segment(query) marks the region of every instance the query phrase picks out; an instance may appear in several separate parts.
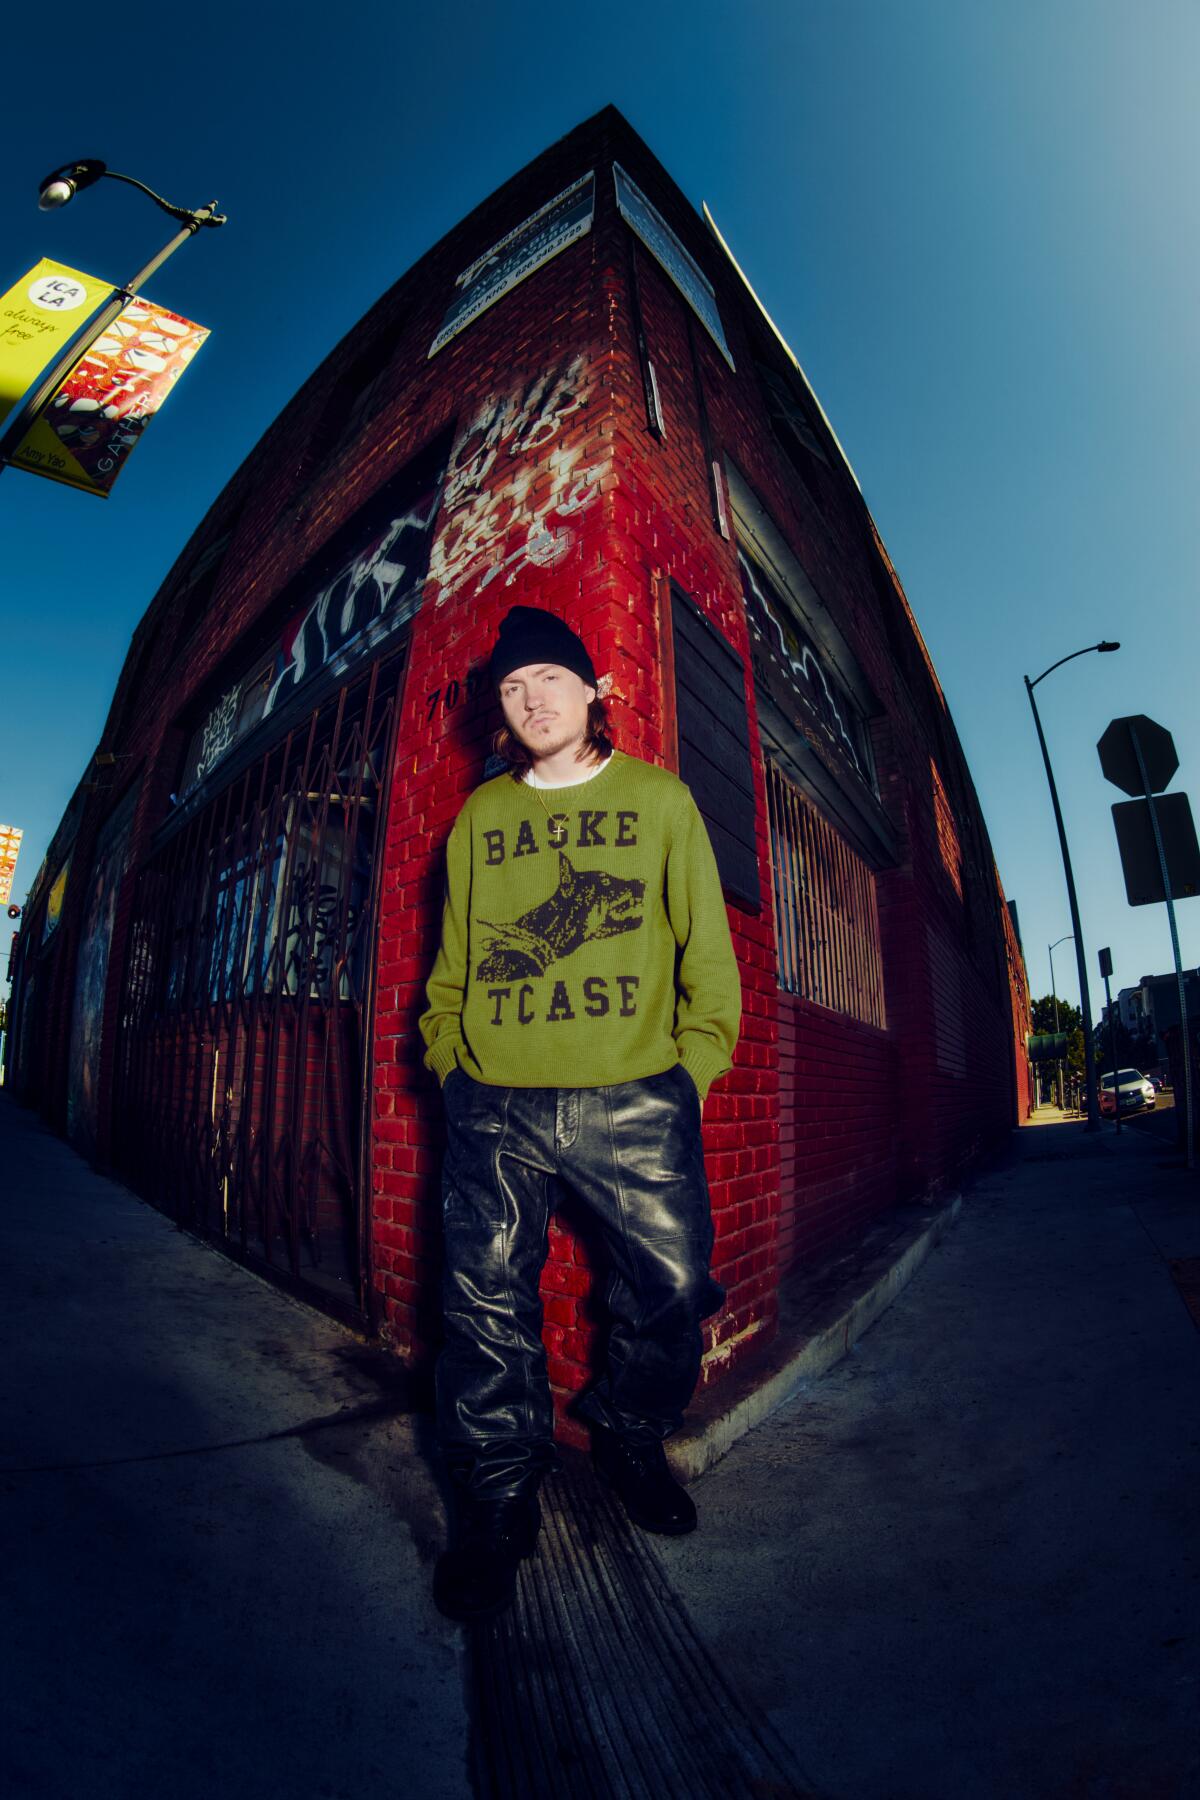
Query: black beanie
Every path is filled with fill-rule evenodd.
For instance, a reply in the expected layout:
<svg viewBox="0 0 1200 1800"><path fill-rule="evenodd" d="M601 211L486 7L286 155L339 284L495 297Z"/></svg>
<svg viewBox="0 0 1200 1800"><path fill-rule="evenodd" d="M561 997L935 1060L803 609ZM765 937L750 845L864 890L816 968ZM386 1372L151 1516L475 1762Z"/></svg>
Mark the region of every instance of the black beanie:
<svg viewBox="0 0 1200 1800"><path fill-rule="evenodd" d="M580 637L560 618L543 609L524 606L513 606L504 618L490 660L490 678L494 687L515 669L535 664L556 664L575 672L588 686L596 687L597 679L592 661Z"/></svg>

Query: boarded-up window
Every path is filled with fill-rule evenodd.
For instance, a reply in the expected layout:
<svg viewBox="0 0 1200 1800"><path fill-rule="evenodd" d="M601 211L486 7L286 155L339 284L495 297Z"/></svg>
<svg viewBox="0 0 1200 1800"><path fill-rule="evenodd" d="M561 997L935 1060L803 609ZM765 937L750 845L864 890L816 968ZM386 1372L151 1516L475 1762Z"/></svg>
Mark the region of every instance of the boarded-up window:
<svg viewBox="0 0 1200 1800"><path fill-rule="evenodd" d="M680 778L689 786L707 826L724 889L733 898L756 910L761 902L754 826L755 806L743 663L725 639L709 624L684 592L672 583L672 620Z"/></svg>
<svg viewBox="0 0 1200 1800"><path fill-rule="evenodd" d="M785 990L880 1028L886 1026L878 920L873 873L769 757L766 761L779 980Z"/></svg>
<svg viewBox="0 0 1200 1800"><path fill-rule="evenodd" d="M926 930L929 956L930 986L933 1004L933 1039L937 1066L940 1071L958 1077L967 1076L967 1037L960 957L943 935L928 924Z"/></svg>
<svg viewBox="0 0 1200 1800"><path fill-rule="evenodd" d="M963 899L962 850L953 810L936 764L931 757L930 766L935 824L938 846L944 869L959 899Z"/></svg>

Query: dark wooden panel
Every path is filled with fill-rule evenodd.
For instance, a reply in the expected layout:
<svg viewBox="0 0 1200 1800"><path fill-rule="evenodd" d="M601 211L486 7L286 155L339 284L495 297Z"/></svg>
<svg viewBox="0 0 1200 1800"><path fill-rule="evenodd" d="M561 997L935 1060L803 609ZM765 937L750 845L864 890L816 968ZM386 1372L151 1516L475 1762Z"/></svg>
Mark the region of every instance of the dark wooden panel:
<svg viewBox="0 0 1200 1800"><path fill-rule="evenodd" d="M682 603L675 608L676 638L684 641L696 660L701 661L713 677L737 697L744 693L744 672L741 660L732 649L698 613L686 595L676 588L673 594Z"/></svg>
<svg viewBox="0 0 1200 1800"><path fill-rule="evenodd" d="M740 788L728 771L712 761L696 743L684 739L680 751L680 775L691 790L702 813L721 819L733 837L753 848L755 842L753 797Z"/></svg>
<svg viewBox="0 0 1200 1800"><path fill-rule="evenodd" d="M754 790L743 662L723 638L703 619L683 591L672 586L673 645L680 776L687 783L708 829L725 891L756 910L761 902L754 828Z"/></svg>
<svg viewBox="0 0 1200 1800"><path fill-rule="evenodd" d="M682 678L677 689L677 707L679 711L679 740L681 757L684 742L692 743L716 766L724 769L748 799L754 794L747 746L744 740L729 727L728 723L707 708L704 697L696 695Z"/></svg>
<svg viewBox="0 0 1200 1800"><path fill-rule="evenodd" d="M710 818L705 818L724 890L749 910L758 911L761 903L757 856L756 852L733 838L724 826Z"/></svg>

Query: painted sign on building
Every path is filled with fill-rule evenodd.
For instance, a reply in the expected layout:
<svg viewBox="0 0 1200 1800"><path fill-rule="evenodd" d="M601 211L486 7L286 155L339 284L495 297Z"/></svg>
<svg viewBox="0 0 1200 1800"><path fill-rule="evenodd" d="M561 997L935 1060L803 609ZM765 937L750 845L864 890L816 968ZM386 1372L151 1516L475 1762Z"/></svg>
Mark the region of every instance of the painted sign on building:
<svg viewBox="0 0 1200 1800"><path fill-rule="evenodd" d="M130 789L101 831L86 904L84 928L78 954L69 1051L67 1099L67 1134L78 1149L89 1155L96 1149L97 1093L104 1005L110 950L118 895L127 859L137 789Z"/></svg>
<svg viewBox="0 0 1200 1800"><path fill-rule="evenodd" d="M42 944L46 942L58 928L61 918L71 860L69 856L62 865L49 891L42 934Z"/></svg>
<svg viewBox="0 0 1200 1800"><path fill-rule="evenodd" d="M114 292L110 284L48 259L42 259L0 298L0 420L12 409L91 314Z"/></svg>
<svg viewBox="0 0 1200 1800"><path fill-rule="evenodd" d="M0 825L0 905L6 906L11 898L16 865L23 833L21 829L5 825Z"/></svg>
<svg viewBox="0 0 1200 1800"><path fill-rule="evenodd" d="M467 326L533 272L591 230L594 211L594 170L589 172L533 214L457 276L456 285L458 291L427 354L430 359Z"/></svg>
<svg viewBox="0 0 1200 1800"><path fill-rule="evenodd" d="M73 369L13 453L13 465L106 498L142 433L209 334L208 330L140 299L133 299Z"/></svg>
<svg viewBox="0 0 1200 1800"><path fill-rule="evenodd" d="M618 207L624 218L670 277L711 335L732 370L735 366L726 341L713 287L698 265L665 220L618 163L613 164Z"/></svg>

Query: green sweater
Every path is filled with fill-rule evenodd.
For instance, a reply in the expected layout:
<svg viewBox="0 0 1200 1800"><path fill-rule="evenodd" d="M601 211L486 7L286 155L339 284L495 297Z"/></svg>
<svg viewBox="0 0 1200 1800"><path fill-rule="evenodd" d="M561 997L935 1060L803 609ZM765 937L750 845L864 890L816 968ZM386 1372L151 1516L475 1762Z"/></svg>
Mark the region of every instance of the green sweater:
<svg viewBox="0 0 1200 1800"><path fill-rule="evenodd" d="M740 981L714 854L688 786L658 765L615 751L601 772L583 783L534 790L507 772L480 785L462 807L448 839L441 945L427 985L427 1007L420 1022L428 1066L441 1082L456 1065L484 1084L511 1087L592 1087L647 1077L682 1062L703 1098L712 1082L729 1067L740 1023Z"/></svg>

